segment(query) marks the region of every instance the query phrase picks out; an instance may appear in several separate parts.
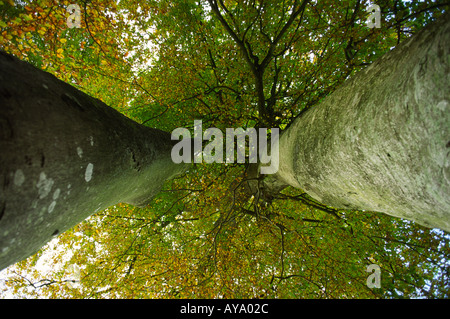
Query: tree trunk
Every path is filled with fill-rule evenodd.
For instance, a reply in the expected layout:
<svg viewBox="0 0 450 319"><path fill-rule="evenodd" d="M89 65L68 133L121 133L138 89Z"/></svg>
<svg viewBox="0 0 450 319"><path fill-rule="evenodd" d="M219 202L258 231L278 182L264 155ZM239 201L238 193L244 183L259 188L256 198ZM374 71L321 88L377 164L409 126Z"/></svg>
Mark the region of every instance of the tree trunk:
<svg viewBox="0 0 450 319"><path fill-rule="evenodd" d="M450 232L450 160L449 60L450 28L449 14L401 45L346 82L337 90L312 109L308 110L289 127L280 138L279 149L280 167L275 177L289 185L302 189L318 201L337 208L376 211L411 220L428 227L436 227Z"/></svg>
<svg viewBox="0 0 450 319"><path fill-rule="evenodd" d="M94 213L121 202L144 206L153 195L158 192L164 181L183 171L187 166L173 163L171 159L172 142L170 134L140 125L127 118L98 100L90 97L51 75L4 53L0 53L0 238L0 270L33 254L56 235L72 227Z"/></svg>

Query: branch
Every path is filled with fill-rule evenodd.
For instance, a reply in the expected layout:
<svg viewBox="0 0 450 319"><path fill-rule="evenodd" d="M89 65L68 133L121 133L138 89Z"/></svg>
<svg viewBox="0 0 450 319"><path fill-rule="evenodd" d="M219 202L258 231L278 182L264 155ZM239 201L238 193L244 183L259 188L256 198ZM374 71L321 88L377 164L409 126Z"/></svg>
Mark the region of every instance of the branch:
<svg viewBox="0 0 450 319"><path fill-rule="evenodd" d="M266 67L273 57L273 54L276 47L287 31L298 16L298 15L303 14L307 4L311 1L309 0L304 0L298 9L293 11L288 21L284 26L282 29L271 44L269 48L269 50L266 56L260 66L260 68L264 69Z"/></svg>
<svg viewBox="0 0 450 319"><path fill-rule="evenodd" d="M299 201L305 204L313 207L331 215L340 221L341 217L337 214L338 210L337 210L315 202L311 199L306 198L303 196L307 194L305 193L304 193L297 196L293 196L284 194L279 194L274 197L277 199L289 199L297 201Z"/></svg>
<svg viewBox="0 0 450 319"><path fill-rule="evenodd" d="M244 41L240 39L236 32L235 32L227 22L220 12L218 5L216 0L208 0L208 2L211 6L212 10L229 35L231 36L238 46L244 58L250 67L253 73L256 74L257 71L255 66L252 62L246 47ZM221 3L225 11L228 12L228 11L225 6L224 8L222 1Z"/></svg>

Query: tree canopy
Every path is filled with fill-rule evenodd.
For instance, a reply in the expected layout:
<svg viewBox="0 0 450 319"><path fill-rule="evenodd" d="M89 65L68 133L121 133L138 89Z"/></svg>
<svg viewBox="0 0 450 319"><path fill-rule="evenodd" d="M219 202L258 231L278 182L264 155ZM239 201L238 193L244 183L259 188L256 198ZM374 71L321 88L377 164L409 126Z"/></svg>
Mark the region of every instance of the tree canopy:
<svg viewBox="0 0 450 319"><path fill-rule="evenodd" d="M77 18L66 8L75 1L12 1L0 1L0 49L27 61L106 103L137 122L169 132L178 127L193 128L194 119L202 119L205 128L251 127L286 128L305 110L313 107L348 78L442 15L449 8L446 1L420 1L377 0L381 13L381 28L369 28L367 24L369 0L278 1L185 0L167 1L79 1L80 27L69 28L67 19ZM302 191L288 187L270 197L256 198L243 191L252 167L246 164L211 164L197 163L185 174L170 181L150 204L143 208L120 204L97 213L84 222L59 236L36 255L8 269L2 276L5 284L3 294L12 293L21 296L36 296L86 298L356 298L449 297L449 264L450 251L448 234L379 213L340 210L317 203ZM369 288L367 266L377 264L381 270L381 288Z"/></svg>

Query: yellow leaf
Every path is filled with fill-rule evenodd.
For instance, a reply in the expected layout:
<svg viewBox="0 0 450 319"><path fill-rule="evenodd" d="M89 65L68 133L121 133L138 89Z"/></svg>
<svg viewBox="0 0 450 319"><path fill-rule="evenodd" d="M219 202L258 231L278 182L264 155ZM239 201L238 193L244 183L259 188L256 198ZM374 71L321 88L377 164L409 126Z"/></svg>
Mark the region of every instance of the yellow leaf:
<svg viewBox="0 0 450 319"><path fill-rule="evenodd" d="M62 50L64 49L60 48L58 49L57 50L57 54L60 54L64 51Z"/></svg>
<svg viewBox="0 0 450 319"><path fill-rule="evenodd" d="M61 40L60 38L60 42L64 44L65 43L67 42L67 39L62 38Z"/></svg>

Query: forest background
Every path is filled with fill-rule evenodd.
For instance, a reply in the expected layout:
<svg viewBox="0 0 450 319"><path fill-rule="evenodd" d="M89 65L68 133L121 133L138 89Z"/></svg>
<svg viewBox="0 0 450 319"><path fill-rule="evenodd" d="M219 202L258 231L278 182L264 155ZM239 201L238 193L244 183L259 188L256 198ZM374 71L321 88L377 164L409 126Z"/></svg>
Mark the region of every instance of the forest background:
<svg viewBox="0 0 450 319"><path fill-rule="evenodd" d="M229 127L288 127L303 111L316 105L347 79L443 14L450 3L443 1L417 1L377 0L381 10L381 28L368 28L367 23L369 1L196 1L192 0L158 1L11 1L0 1L0 49L31 63L88 94L97 98L139 123L170 132L178 127L192 128L195 119L202 119L204 127L216 127L224 131ZM380 213L338 210L315 201L300 190L287 188L269 201L241 197L236 190L245 178L246 164L206 164L198 163L182 176L168 182L150 205L143 208L120 204L93 215L87 220L59 236L34 256L1 272L2 297L97 298L443 298L450 295L449 262L449 234ZM265 64L264 74L254 73L236 40L235 34L246 37L243 43L247 58ZM380 288L369 288L367 266L377 264L381 271ZM80 25L69 27L68 21L77 21L73 11L66 11L72 3L80 8ZM215 6L219 8L225 23L216 17ZM260 108L262 96L266 108Z"/></svg>

